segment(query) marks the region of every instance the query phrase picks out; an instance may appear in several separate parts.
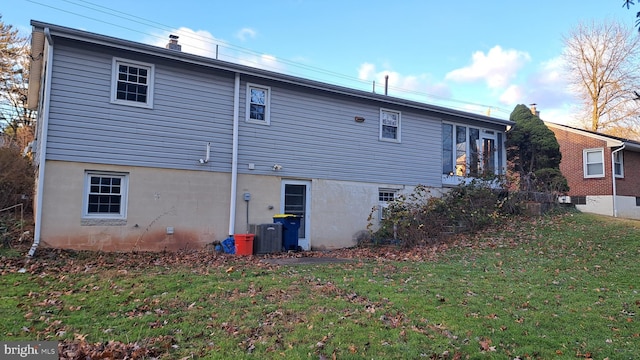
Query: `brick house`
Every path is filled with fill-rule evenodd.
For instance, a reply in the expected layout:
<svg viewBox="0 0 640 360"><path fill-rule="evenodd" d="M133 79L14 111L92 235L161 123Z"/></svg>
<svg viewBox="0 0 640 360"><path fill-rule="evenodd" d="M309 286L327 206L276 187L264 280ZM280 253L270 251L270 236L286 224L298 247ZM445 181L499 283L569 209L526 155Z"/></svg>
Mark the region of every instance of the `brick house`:
<svg viewBox="0 0 640 360"><path fill-rule="evenodd" d="M549 122L544 123L553 131L559 144L562 155L560 170L567 179L570 190L567 197L563 197L560 201L573 203L581 211L626 218L640 219L640 166L640 142L630 140Z"/></svg>

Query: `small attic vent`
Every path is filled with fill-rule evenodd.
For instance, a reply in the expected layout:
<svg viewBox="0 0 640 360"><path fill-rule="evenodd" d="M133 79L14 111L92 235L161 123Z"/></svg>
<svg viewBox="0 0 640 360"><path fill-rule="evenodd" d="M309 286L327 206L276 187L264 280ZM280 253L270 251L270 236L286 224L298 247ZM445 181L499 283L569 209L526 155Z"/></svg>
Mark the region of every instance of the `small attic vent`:
<svg viewBox="0 0 640 360"><path fill-rule="evenodd" d="M168 37L170 38L169 42L166 46L166 48L172 50L181 51L181 45L178 44L178 36L172 34Z"/></svg>

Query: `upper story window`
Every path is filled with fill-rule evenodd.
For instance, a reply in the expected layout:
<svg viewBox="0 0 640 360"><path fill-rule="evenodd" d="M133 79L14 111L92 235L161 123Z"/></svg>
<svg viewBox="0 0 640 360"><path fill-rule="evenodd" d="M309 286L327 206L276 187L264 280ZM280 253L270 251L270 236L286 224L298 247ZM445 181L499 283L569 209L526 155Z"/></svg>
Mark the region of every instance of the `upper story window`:
<svg viewBox="0 0 640 360"><path fill-rule="evenodd" d="M597 149L587 149L583 150L583 155L584 177L589 178L604 177L604 149L601 148Z"/></svg>
<svg viewBox="0 0 640 360"><path fill-rule="evenodd" d="M614 166L615 176L621 178L625 177L624 176L623 157L623 151L619 151L614 153Z"/></svg>
<svg viewBox="0 0 640 360"><path fill-rule="evenodd" d="M153 108L154 65L140 62L116 58L114 58L112 68L111 101L112 103L149 108Z"/></svg>
<svg viewBox="0 0 640 360"><path fill-rule="evenodd" d="M246 107L246 121L268 125L270 124L270 87L256 85L254 84L247 84Z"/></svg>
<svg viewBox="0 0 640 360"><path fill-rule="evenodd" d="M379 139L382 140L396 142L400 142L400 134L401 114L399 111L395 111L386 109L380 109L380 130Z"/></svg>
<svg viewBox="0 0 640 360"><path fill-rule="evenodd" d="M127 209L128 174L120 173L86 171L85 176L85 180L83 204L83 218L100 219L126 219Z"/></svg>

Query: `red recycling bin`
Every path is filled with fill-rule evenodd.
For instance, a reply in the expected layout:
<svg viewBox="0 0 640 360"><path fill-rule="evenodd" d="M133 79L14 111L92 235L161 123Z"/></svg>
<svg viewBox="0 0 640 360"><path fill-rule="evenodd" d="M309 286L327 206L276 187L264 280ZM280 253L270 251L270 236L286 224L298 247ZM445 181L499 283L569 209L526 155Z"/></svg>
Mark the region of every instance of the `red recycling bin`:
<svg viewBox="0 0 640 360"><path fill-rule="evenodd" d="M234 234L234 239L236 251L236 255L253 255L253 248L254 234Z"/></svg>

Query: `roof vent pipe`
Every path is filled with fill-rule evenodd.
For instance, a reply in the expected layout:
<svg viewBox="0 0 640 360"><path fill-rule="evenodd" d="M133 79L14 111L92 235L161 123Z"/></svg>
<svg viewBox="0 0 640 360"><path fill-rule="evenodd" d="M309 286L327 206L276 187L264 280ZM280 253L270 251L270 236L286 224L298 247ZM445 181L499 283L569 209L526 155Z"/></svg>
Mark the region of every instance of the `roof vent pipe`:
<svg viewBox="0 0 640 360"><path fill-rule="evenodd" d="M388 83L389 75L385 75L385 96L388 95Z"/></svg>

